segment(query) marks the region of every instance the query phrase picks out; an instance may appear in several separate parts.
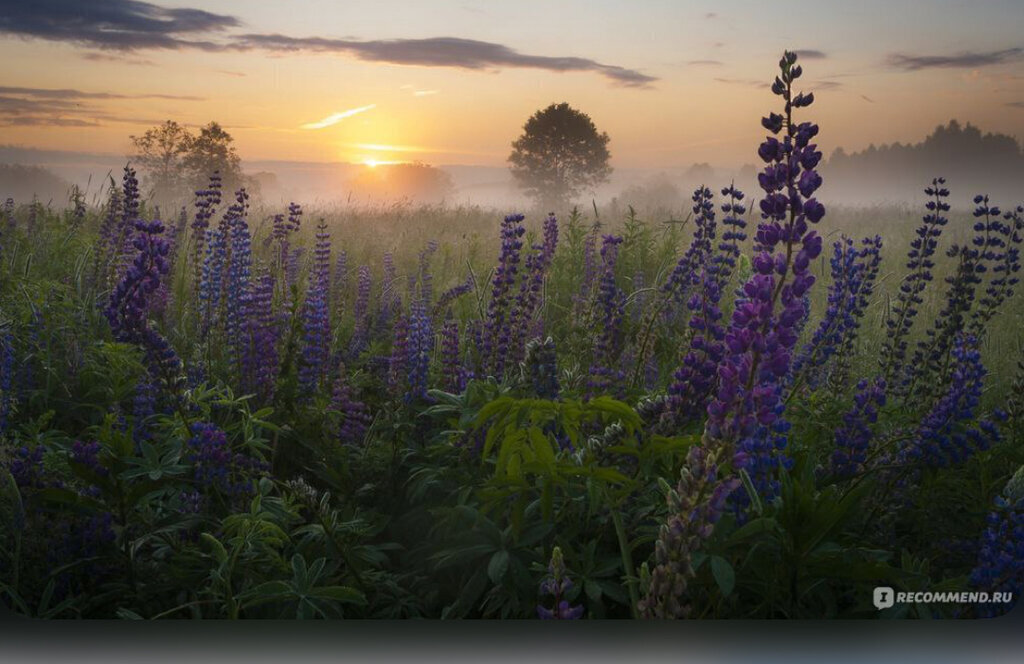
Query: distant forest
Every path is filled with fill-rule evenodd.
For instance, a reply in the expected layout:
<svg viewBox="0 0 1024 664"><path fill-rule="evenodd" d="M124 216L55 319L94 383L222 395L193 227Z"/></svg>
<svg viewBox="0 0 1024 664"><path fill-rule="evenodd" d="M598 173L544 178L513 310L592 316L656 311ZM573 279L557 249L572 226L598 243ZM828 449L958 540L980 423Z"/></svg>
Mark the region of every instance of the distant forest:
<svg viewBox="0 0 1024 664"><path fill-rule="evenodd" d="M933 177L944 176L953 195L953 202L958 204L965 198L980 193L988 194L1003 207L1024 203L1024 152L1015 137L1002 134L985 133L969 123L963 125L955 119L945 126L940 125L924 141L914 144L895 143L878 147L872 145L860 152L848 153L841 147L835 150L821 169L825 184L822 190L824 198L851 202L862 201L904 200L924 195L919 192Z"/></svg>
<svg viewBox="0 0 1024 664"><path fill-rule="evenodd" d="M0 164L0 205L7 196L12 198L18 203L29 203L34 197L44 204L52 202L55 206L60 207L67 203L72 185L45 168L37 166L28 166L16 164Z"/></svg>

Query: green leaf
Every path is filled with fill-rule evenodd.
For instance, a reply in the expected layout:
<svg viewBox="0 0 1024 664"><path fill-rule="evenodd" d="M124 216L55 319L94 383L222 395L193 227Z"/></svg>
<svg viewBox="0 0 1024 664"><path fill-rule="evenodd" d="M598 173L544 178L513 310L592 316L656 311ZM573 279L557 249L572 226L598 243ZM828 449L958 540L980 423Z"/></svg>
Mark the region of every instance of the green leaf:
<svg viewBox="0 0 1024 664"><path fill-rule="evenodd" d="M731 564L726 560L720 556L715 555L710 558L711 568L713 576L724 596L729 596L733 590L735 585L735 572Z"/></svg>
<svg viewBox="0 0 1024 664"><path fill-rule="evenodd" d="M361 592L355 589L345 586L327 586L314 589L310 594L311 597L322 599L327 599L341 602L364 605L367 603L365 595Z"/></svg>
<svg viewBox="0 0 1024 664"><path fill-rule="evenodd" d="M509 567L509 552L503 549L498 551L492 556L488 565L488 576L495 585L499 585L502 581Z"/></svg>

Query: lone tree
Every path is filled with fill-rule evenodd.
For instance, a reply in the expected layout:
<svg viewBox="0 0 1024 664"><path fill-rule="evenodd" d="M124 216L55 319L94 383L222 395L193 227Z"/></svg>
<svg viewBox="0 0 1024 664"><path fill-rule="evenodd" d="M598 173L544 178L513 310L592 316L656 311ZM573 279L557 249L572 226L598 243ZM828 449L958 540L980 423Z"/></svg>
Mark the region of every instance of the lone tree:
<svg viewBox="0 0 1024 664"><path fill-rule="evenodd" d="M542 205L556 206L568 202L583 190L607 181L612 170L609 165L608 134L599 132L589 116L572 108L566 103L552 105L534 114L525 124L523 134L512 144L513 150L509 158L511 172L520 188Z"/></svg>

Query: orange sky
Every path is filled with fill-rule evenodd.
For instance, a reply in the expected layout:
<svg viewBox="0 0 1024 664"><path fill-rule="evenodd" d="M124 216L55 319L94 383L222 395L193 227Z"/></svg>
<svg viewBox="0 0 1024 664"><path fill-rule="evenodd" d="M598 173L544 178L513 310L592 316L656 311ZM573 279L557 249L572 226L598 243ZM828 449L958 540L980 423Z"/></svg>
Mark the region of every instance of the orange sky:
<svg viewBox="0 0 1024 664"><path fill-rule="evenodd" d="M773 16L758 2L566 2L466 3L365 2L134 3L112 0L94 11L69 0L21 3L0 1L0 143L39 148L125 154L129 136L170 118L196 127L216 119L234 136L242 159L375 162L418 160L434 164L503 164L527 116L553 102L565 101L590 115L600 130L610 133L613 166L663 168L705 161L728 167L754 161L761 117L775 105L767 88L784 47L809 51L803 59L805 90L815 90L817 101L807 116L821 125L820 143L827 153L838 145L857 150L872 142L916 141L953 117L1024 139L1024 54L1018 45L1024 12L1018 2L966 3L938 3L865 1L841 11L832 3L794 2Z"/></svg>

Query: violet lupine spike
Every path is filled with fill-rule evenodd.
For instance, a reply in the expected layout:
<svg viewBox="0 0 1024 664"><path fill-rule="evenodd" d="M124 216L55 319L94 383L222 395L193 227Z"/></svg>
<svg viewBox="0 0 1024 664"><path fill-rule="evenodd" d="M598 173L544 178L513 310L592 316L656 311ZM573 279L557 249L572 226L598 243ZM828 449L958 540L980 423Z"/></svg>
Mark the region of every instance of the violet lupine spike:
<svg viewBox="0 0 1024 664"><path fill-rule="evenodd" d="M873 435L871 426L877 422L879 408L886 404L886 385L884 379L877 378L871 382L864 378L858 383L853 406L842 416L843 424L835 429L835 449L830 458L830 468L832 475L838 479L850 478L862 471L866 462L868 449Z"/></svg>
<svg viewBox="0 0 1024 664"><path fill-rule="evenodd" d="M619 246L623 241L622 236L604 236L601 251L602 269L598 287L597 301L601 316L600 322L601 326L595 347L588 383L588 394L595 395L606 392L621 393L625 376L622 370L618 368L623 341L623 325L625 301L625 293L616 285L615 273L618 256Z"/></svg>
<svg viewBox="0 0 1024 664"><path fill-rule="evenodd" d="M369 340L368 336L370 327L369 314L370 309L369 305L372 286L372 276L369 266L363 264L358 268L357 285L357 295L353 310L355 322L350 347L350 356L357 356L366 346Z"/></svg>
<svg viewBox="0 0 1024 664"><path fill-rule="evenodd" d="M435 316L444 311L446 311L453 302L460 297L472 291L474 284L472 276L470 276L462 283L450 288L442 293L438 298L433 308L433 313Z"/></svg>
<svg viewBox="0 0 1024 664"><path fill-rule="evenodd" d="M482 368L484 372L500 380L504 377L510 348L512 344L513 324L513 304L512 291L517 281L521 250L523 244L521 239L526 230L522 224L524 216L519 214L505 216L501 229L502 246L492 281L491 299L488 306L483 339L482 354L484 364Z"/></svg>
<svg viewBox="0 0 1024 664"><path fill-rule="evenodd" d="M195 282L198 286L201 276L200 272L204 248L211 219L215 213L217 208L220 204L222 183L219 171L214 171L205 190L195 190L195 200L194 204L195 210L192 226L192 234L194 245Z"/></svg>
<svg viewBox="0 0 1024 664"><path fill-rule="evenodd" d="M778 467L792 464L784 452L789 424L783 417L782 387L790 373L791 351L797 340L796 332L805 314L804 298L815 281L809 265L820 254L822 239L808 225L818 223L825 215L825 207L813 197L822 180L814 171L822 155L811 141L818 134L818 126L808 122L795 125L792 116L793 109L808 106L814 101L811 95L792 97L792 83L801 73L794 53L786 52L781 62L781 75L772 86L773 93L784 98L784 115L772 114L762 122L774 135L783 132L783 141L769 135L757 151L766 165L758 180L766 196L759 202L763 220L758 226L752 275L740 291L725 339L728 352L719 367L717 394L708 407L707 436L734 442L740 457L738 468L748 472L756 489L768 498L776 494L779 486L776 476ZM736 504L741 510L750 497L742 490L736 493Z"/></svg>
<svg viewBox="0 0 1024 664"><path fill-rule="evenodd" d="M199 422L192 425L191 436L186 445L186 460L193 465L193 481L198 489L204 493L215 491L230 497L244 498L255 494L256 480L266 472L265 465L244 455L233 453L224 431L211 422Z"/></svg>
<svg viewBox="0 0 1024 664"><path fill-rule="evenodd" d="M331 340L328 297L329 279L330 237L325 225L321 223L316 236L315 257L313 269L310 273L305 304L303 310L304 343L299 371L299 383L302 394L306 397L311 396L327 377Z"/></svg>
<svg viewBox="0 0 1024 664"><path fill-rule="evenodd" d="M969 576L968 582L971 589L1012 596L1012 602L1003 604L989 603L977 604L977 617L989 618L1009 612L1014 608L1024 590L1024 467L1017 470L1000 495L995 498L993 508L987 518L987 527L981 538L981 544L976 564Z"/></svg>
<svg viewBox="0 0 1024 664"><path fill-rule="evenodd" d="M900 285L900 291L886 322L888 338L881 350L882 377L891 384L901 366L905 363L908 346L907 337L923 300L922 293L932 279L933 257L938 245L938 240L948 219L943 215L951 209L947 201L949 190L944 187L945 178L936 178L924 191L931 199L926 204L927 213L923 218L923 222L916 231L916 237L911 243L906 266L910 272Z"/></svg>
<svg viewBox="0 0 1024 664"><path fill-rule="evenodd" d="M943 280L947 283L944 307L936 317L932 326L925 332L926 338L918 342L910 363L905 366L900 387L904 393L914 396L935 396L935 385L944 385L948 378L950 355L955 339L965 327L965 323L974 303L976 290L988 268L989 259L995 255L993 249L999 241L1000 217L1001 212L998 208L989 206L988 196L976 196L974 216L978 221L974 225L975 237L970 245L953 244L947 252L947 256L958 259L957 270Z"/></svg>
<svg viewBox="0 0 1024 664"><path fill-rule="evenodd" d="M104 312L116 341L140 345L145 351L147 364L151 372L173 388L177 388L181 366L180 360L164 338L149 327L147 317L151 298L160 285L161 277L169 271L166 259L168 248L165 240L161 236L165 228L159 220L150 222L136 221L133 243L138 253L115 289L111 294Z"/></svg>
<svg viewBox="0 0 1024 664"><path fill-rule="evenodd" d="M542 301L544 284L557 247L558 233L557 218L550 214L545 221L543 242L532 246L532 253L527 256L524 276L521 281L512 316L514 322L512 356L512 361L521 362L524 353L526 340L531 324Z"/></svg>
<svg viewBox="0 0 1024 664"><path fill-rule="evenodd" d="M669 511L666 523L662 524L655 548L655 566L651 573L650 584L638 607L641 617L651 619L674 619L687 617L692 609L686 597L690 580L694 577L693 554L700 551L726 509L726 502L741 484L739 478L727 474L720 466L729 463L730 445L705 437L704 444L690 447L677 487L668 491L666 498Z"/></svg>
<svg viewBox="0 0 1024 664"><path fill-rule="evenodd" d="M247 320L247 332L242 364L245 390L258 396L263 403L271 402L274 396L279 360L278 346L280 322L273 309L274 278L272 273L264 272L255 282L252 291Z"/></svg>
<svg viewBox="0 0 1024 664"><path fill-rule="evenodd" d="M248 226L244 217L237 217L232 220L229 237L231 250L224 292L226 296L225 306L225 333L234 364L240 375L245 373L244 360L250 312L251 287L250 281L252 264L251 241Z"/></svg>
<svg viewBox="0 0 1024 664"><path fill-rule="evenodd" d="M205 230L205 254L201 268L198 293L200 313L200 328L204 337L217 322L220 308L227 254L227 240L219 228Z"/></svg>
<svg viewBox="0 0 1024 664"><path fill-rule="evenodd" d="M406 367L408 378L408 389L403 397L406 403L427 399L428 375L430 360L430 354L433 344L433 329L424 300L418 300L412 303L408 320L407 362Z"/></svg>
<svg viewBox="0 0 1024 664"><path fill-rule="evenodd" d="M698 283L698 277L711 251L716 232L716 227L713 194L707 187L700 186L694 192L691 198L694 203L692 207L695 221L694 235L687 250L677 263L662 290L671 296L677 304L683 305L689 298L693 288Z"/></svg>
<svg viewBox="0 0 1024 664"><path fill-rule="evenodd" d="M371 424L372 420L369 410L365 404L354 397L353 391L346 379L344 367L342 367L335 382L333 393L332 406L342 416L338 431L338 438L342 445L352 446L362 443Z"/></svg>
<svg viewBox="0 0 1024 664"><path fill-rule="evenodd" d="M580 619L583 615L584 609L582 605L572 606L566 598L567 593L575 586L569 577L564 562L564 558L560 548L556 545L553 549L546 576L541 583L539 589L542 598L549 597L552 608L545 607L543 598L536 608L540 619L573 620Z"/></svg>
<svg viewBox="0 0 1024 664"><path fill-rule="evenodd" d="M449 310L441 329L441 357L442 389L450 393L457 394L461 393L465 388L464 373L462 366L460 351L459 324L452 317Z"/></svg>
<svg viewBox="0 0 1024 664"><path fill-rule="evenodd" d="M393 397L398 397L405 393L408 384L409 341L409 320L404 316L400 315L393 326L393 340L390 358L388 365L388 386Z"/></svg>
<svg viewBox="0 0 1024 664"><path fill-rule="evenodd" d="M856 247L853 240L845 236L833 244L833 256L830 262L832 279L828 292L828 305L824 316L809 342L805 345L793 362L793 376L794 390L800 390L804 385L815 388L825 373L824 369L831 359L843 351L851 348L873 288L880 262L881 237L865 238L861 248Z"/></svg>
<svg viewBox="0 0 1024 664"><path fill-rule="evenodd" d="M1003 303L1013 296L1019 279L1016 275L1020 269L1020 246L1024 237L1024 206L1018 206L1003 215L1004 222L994 224L996 232L992 249L989 258L993 264L992 273L983 295L978 299L979 306L972 315L968 331L981 339L987 330L987 324L1000 309Z"/></svg>
<svg viewBox="0 0 1024 664"><path fill-rule="evenodd" d="M600 237L601 224L599 220L594 222L589 233L584 238L584 243L582 248L583 262L580 283L577 291L573 297L574 311L577 315L581 315L589 309L594 289L594 284L598 276L598 254L597 244Z"/></svg>
<svg viewBox="0 0 1024 664"><path fill-rule="evenodd" d="M539 338L532 339L526 346L525 358L523 362L523 375L524 381L530 388L533 395L540 399L551 400L558 399L560 392L555 342L550 336L543 340Z"/></svg>
<svg viewBox="0 0 1024 664"><path fill-rule="evenodd" d="M919 465L932 468L953 466L962 463L979 451L985 450L1000 439L1000 434L990 420L975 421L987 372L981 361L981 355L977 345L977 339L972 336L961 334L956 338L952 352L954 364L946 392L934 405L922 420L913 437L898 453L898 462Z"/></svg>

